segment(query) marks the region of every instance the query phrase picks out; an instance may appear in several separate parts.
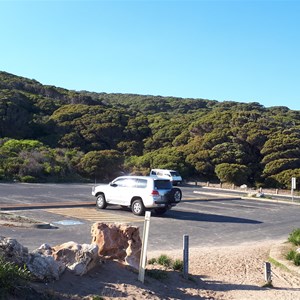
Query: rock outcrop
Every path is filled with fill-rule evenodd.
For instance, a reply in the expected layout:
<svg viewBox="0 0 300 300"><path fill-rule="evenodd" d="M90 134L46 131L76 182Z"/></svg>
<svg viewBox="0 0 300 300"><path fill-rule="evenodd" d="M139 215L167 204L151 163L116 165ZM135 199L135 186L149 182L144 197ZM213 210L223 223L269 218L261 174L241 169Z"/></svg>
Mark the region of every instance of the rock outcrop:
<svg viewBox="0 0 300 300"><path fill-rule="evenodd" d="M27 248L21 245L17 240L10 238L0 237L0 254L5 260L16 264L21 267L25 265L35 278L41 280L55 280L59 279L60 274L64 271L65 267L59 262L55 261L52 256L46 256L38 252L29 253Z"/></svg>
<svg viewBox="0 0 300 300"><path fill-rule="evenodd" d="M67 242L63 244L52 247L47 244L43 244L37 249L30 253L27 248L23 246L14 239L0 236L0 255L6 260L14 263L20 266L26 265L28 269L37 279L45 281L54 280L58 280L66 268L77 275L81 275L85 274L104 259L117 260L121 263L128 265L138 270L141 250L141 241L138 227L120 224L116 224L94 223L91 229L92 239L92 244L78 244L74 242Z"/></svg>
<svg viewBox="0 0 300 300"><path fill-rule="evenodd" d="M131 226L122 224L110 224L102 223L98 222L93 224L91 230L92 240L92 244L97 244L99 251L98 249L99 256L105 259L115 259L119 261L136 269L138 269L139 265L141 250L141 241L139 233L139 228L135 226Z"/></svg>
<svg viewBox="0 0 300 300"><path fill-rule="evenodd" d="M98 245L83 244L79 244L72 242L69 242L53 247L52 255L56 261L60 261L70 270L77 275L82 275L87 273L87 272L98 264L100 260L98 254Z"/></svg>
<svg viewBox="0 0 300 300"><path fill-rule="evenodd" d="M29 254L28 252L28 248L27 248L23 246L16 240L9 237L6 237L0 236L0 255L7 261L12 262L20 266L24 265L24 264L28 259Z"/></svg>
<svg viewBox="0 0 300 300"><path fill-rule="evenodd" d="M49 281L58 280L64 271L66 267L66 266L61 263L62 262L57 261L51 256L45 256L39 253L31 253L27 262L26 261L26 265L29 271L34 275L36 279L43 281Z"/></svg>

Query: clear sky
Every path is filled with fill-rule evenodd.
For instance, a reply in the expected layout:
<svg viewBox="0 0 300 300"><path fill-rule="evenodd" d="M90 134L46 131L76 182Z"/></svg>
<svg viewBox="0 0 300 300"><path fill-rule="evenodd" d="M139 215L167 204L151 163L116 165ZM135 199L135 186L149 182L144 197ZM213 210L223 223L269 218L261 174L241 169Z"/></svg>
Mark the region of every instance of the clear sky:
<svg viewBox="0 0 300 300"><path fill-rule="evenodd" d="M241 102L258 102L266 107L275 106L285 106L295 110L300 110L300 1L285 0L211 1L170 0L134 1L86 1L28 1L0 0L0 70L37 80L43 84L53 85L69 89L111 93L128 93L208 99L222 101L227 100Z"/></svg>

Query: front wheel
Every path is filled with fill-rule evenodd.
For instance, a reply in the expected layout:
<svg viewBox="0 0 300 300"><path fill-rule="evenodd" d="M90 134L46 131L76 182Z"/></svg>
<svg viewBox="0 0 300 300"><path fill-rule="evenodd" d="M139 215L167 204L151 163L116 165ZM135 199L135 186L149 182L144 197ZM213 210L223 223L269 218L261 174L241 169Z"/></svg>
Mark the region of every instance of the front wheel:
<svg viewBox="0 0 300 300"><path fill-rule="evenodd" d="M96 207L99 209L105 209L107 206L107 204L104 194L99 194L97 197L96 203Z"/></svg>
<svg viewBox="0 0 300 300"><path fill-rule="evenodd" d="M131 206L131 209L134 215L136 215L140 216L144 214L145 212L145 208L143 204L142 200L138 199L136 200L134 200Z"/></svg>

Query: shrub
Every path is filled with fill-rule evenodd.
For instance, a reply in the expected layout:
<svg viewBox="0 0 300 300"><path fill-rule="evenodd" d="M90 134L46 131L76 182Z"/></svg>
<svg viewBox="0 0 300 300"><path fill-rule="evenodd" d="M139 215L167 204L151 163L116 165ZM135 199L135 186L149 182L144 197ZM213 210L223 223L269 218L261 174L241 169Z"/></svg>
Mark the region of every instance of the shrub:
<svg viewBox="0 0 300 300"><path fill-rule="evenodd" d="M298 229L295 229L291 232L293 233L290 233L288 240L290 242L296 246L300 245L300 228L296 228Z"/></svg>
<svg viewBox="0 0 300 300"><path fill-rule="evenodd" d="M223 163L216 165L215 170L216 174L222 183L223 182L228 182L236 185L240 185L243 184L248 181L249 172L250 172L248 167L244 165L238 164Z"/></svg>
<svg viewBox="0 0 300 300"><path fill-rule="evenodd" d="M170 267L172 263L172 259L170 258L166 255L162 254L157 260L157 263L166 267Z"/></svg>
<svg viewBox="0 0 300 300"><path fill-rule="evenodd" d="M166 255L165 254L161 254L159 258L152 258L148 260L148 264L152 265L154 264L158 264L163 266L167 268L171 268L176 271L182 271L183 269L183 261L179 259L177 259L174 261Z"/></svg>
<svg viewBox="0 0 300 300"><path fill-rule="evenodd" d="M34 177L29 175L25 175L27 176L24 176L20 178L22 182L29 183L33 183L37 182L37 179Z"/></svg>
<svg viewBox="0 0 300 300"><path fill-rule="evenodd" d="M293 261L296 266L300 266L300 253L296 253L294 258Z"/></svg>
<svg viewBox="0 0 300 300"><path fill-rule="evenodd" d="M179 271L183 271L183 261L179 259L176 259L172 264L173 271L174 270Z"/></svg>
<svg viewBox="0 0 300 300"><path fill-rule="evenodd" d="M4 258L0 257L0 284L1 288L0 293L0 297L5 297L6 294L12 293L19 288L25 287L28 280L29 282L30 278L30 273L25 266L22 268L13 263L5 261Z"/></svg>
<svg viewBox="0 0 300 300"><path fill-rule="evenodd" d="M297 253L295 250L291 250L285 255L287 256L285 256L287 260L294 260L295 257Z"/></svg>
<svg viewBox="0 0 300 300"><path fill-rule="evenodd" d="M157 259L156 258L152 258L148 260L148 264L152 264L150 265L157 263Z"/></svg>

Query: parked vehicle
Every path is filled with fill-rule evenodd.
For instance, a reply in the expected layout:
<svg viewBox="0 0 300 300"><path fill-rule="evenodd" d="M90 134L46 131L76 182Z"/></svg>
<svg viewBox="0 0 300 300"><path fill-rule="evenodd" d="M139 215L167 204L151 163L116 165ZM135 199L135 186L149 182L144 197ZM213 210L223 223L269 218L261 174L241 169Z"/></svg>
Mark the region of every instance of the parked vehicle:
<svg viewBox="0 0 300 300"><path fill-rule="evenodd" d="M105 209L109 204L118 205L125 207L129 207L134 215L143 215L147 209L153 210L157 214L163 214L181 201L182 193L180 189L173 187L171 181L167 179L155 178L148 176L120 176L107 185L100 185L93 187L92 192L93 196L97 197L96 203L96 207L100 209Z"/></svg>
<svg viewBox="0 0 300 300"><path fill-rule="evenodd" d="M182 183L182 178L180 174L176 171L175 170L159 169L152 169L150 173L150 176L156 178L160 178L169 179L172 183L175 186Z"/></svg>

